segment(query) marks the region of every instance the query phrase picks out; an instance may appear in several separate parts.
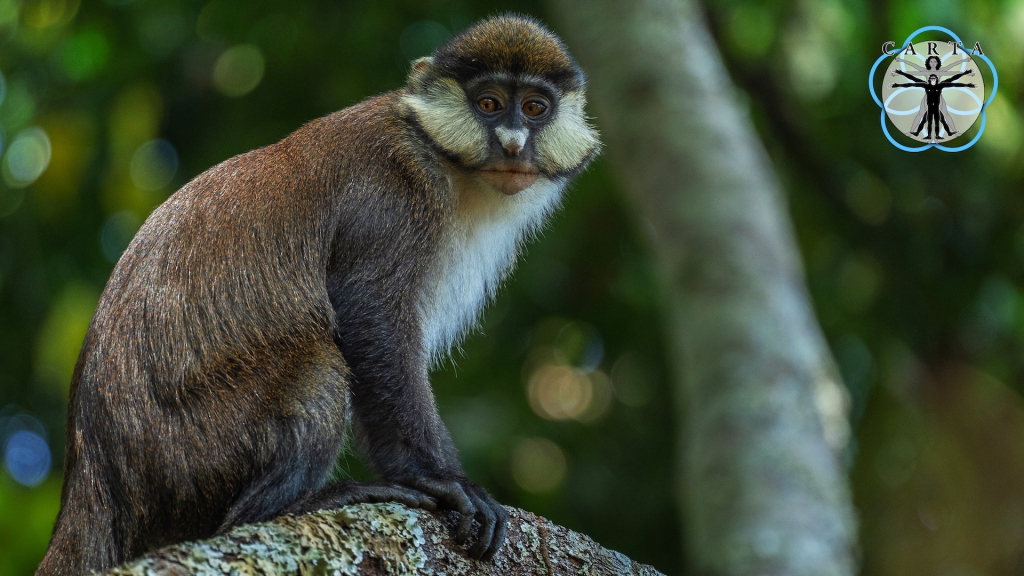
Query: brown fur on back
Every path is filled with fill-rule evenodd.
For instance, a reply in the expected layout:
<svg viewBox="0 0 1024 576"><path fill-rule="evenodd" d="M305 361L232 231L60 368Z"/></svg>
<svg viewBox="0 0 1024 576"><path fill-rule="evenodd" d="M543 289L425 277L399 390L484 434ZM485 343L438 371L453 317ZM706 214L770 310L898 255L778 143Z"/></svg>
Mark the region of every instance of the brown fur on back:
<svg viewBox="0 0 1024 576"><path fill-rule="evenodd" d="M65 485L53 545L39 572L69 574L113 565L156 545L211 535L251 478L300 445L323 454L324 465L309 471L310 485L323 485L340 443L345 421L319 422L323 414L343 415L349 379L347 366L336 344L336 310L359 295L329 292L329 268L355 270L365 281L390 277L388 299L408 301L444 222L445 193L412 147L373 149L384 133L390 142L409 142L414 136L392 108L398 96L393 92L307 124L282 142L231 158L196 177L152 213L114 269L86 337L73 378L69 411ZM109 538L127 544L103 558L87 556ZM384 252L402 255L397 265L373 266ZM80 566L61 565L62 559L76 557L69 549L85 553ZM282 423L281 428L265 426L267 419Z"/></svg>

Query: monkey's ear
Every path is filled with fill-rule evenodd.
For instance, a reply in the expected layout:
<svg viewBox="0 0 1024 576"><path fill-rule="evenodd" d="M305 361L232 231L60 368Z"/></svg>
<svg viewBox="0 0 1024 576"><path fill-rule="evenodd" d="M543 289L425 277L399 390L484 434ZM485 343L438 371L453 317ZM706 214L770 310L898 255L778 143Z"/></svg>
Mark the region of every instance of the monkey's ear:
<svg viewBox="0 0 1024 576"><path fill-rule="evenodd" d="M410 71L407 82L410 88L413 92L418 92L424 85L433 67L433 57L422 57L412 62Z"/></svg>

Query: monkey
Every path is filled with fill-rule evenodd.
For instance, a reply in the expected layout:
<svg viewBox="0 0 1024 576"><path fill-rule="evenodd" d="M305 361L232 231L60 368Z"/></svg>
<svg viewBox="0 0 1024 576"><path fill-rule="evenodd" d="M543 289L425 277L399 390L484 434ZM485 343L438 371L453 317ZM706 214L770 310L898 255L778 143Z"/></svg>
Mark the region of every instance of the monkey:
<svg viewBox="0 0 1024 576"><path fill-rule="evenodd" d="M396 501L413 507L452 509L460 515L454 539L475 559L490 560L503 543L507 513L486 490L466 477L430 390L429 371L477 324L480 313L514 265L520 251L558 207L567 184L600 152L600 139L585 113L585 75L559 38L534 18L506 13L480 21L412 64L405 86L310 122L277 143L231 158L193 178L151 213L115 266L91 321L72 377L61 505L49 546L37 575L70 575L111 568L156 547L225 533L233 526L362 502ZM347 431L377 480L328 482Z"/></svg>

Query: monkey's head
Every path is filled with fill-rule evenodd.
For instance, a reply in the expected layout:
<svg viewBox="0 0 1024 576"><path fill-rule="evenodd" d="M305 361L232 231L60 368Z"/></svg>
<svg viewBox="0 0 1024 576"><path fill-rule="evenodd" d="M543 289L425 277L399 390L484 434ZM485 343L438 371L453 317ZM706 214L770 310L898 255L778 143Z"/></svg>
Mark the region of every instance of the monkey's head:
<svg viewBox="0 0 1024 576"><path fill-rule="evenodd" d="M585 114L585 82L584 75L559 38L533 19L512 15L504 15L484 20L451 39L432 54L413 63L404 100L411 111L411 116L442 155L462 170L474 172L492 188L511 195L529 187L540 177L551 179L567 178L582 170L601 147L596 132L588 123Z"/></svg>

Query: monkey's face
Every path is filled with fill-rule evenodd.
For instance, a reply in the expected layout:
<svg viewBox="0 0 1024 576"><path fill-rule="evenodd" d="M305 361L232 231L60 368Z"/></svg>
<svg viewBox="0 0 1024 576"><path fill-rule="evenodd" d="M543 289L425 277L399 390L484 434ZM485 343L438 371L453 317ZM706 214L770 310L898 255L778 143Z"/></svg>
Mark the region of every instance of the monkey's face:
<svg viewBox="0 0 1024 576"><path fill-rule="evenodd" d="M478 166L473 167L487 184L503 193L511 195L529 187L536 181L540 173L537 149L537 136L552 120L559 99L555 89L540 82L522 83L483 78L464 88L468 102L478 120L487 129L486 159Z"/></svg>
<svg viewBox="0 0 1024 576"><path fill-rule="evenodd" d="M529 187L540 177L553 179L571 176L583 168L600 146L596 132L588 125L584 112L585 97L582 90L563 92L556 85L541 78L497 74L482 74L463 83L451 77L431 78L429 83L417 87L405 99L419 124L435 146L461 169L476 172L487 185L506 194L515 194ZM431 64L425 60L417 63L421 70Z"/></svg>
<svg viewBox="0 0 1024 576"><path fill-rule="evenodd" d="M542 179L551 180L567 178L582 170L599 149L597 134L587 121L584 113L585 95L582 73L554 35L532 20L516 17L503 17L490 20L457 36L431 56L414 62L409 78L408 93L402 98L412 116L438 150L461 170L471 172L492 189L511 195L520 192Z"/></svg>

